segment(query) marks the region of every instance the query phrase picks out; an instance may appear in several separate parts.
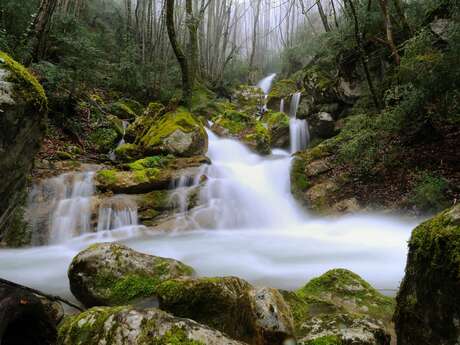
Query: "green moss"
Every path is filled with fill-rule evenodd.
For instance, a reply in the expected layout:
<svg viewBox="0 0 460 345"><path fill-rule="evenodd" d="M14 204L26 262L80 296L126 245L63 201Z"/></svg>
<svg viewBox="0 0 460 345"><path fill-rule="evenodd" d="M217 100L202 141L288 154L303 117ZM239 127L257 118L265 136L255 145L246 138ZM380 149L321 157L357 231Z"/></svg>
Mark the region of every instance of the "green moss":
<svg viewBox="0 0 460 345"><path fill-rule="evenodd" d="M155 119L159 117L163 112L165 108L161 103L154 102L150 102L144 112L144 116Z"/></svg>
<svg viewBox="0 0 460 345"><path fill-rule="evenodd" d="M148 169L138 170L134 171L134 180L139 183L148 182L151 180L156 178L159 174L161 170L157 168L146 168Z"/></svg>
<svg viewBox="0 0 460 345"><path fill-rule="evenodd" d="M117 170L101 170L97 172L97 179L102 183L106 185L108 185L113 184L117 182Z"/></svg>
<svg viewBox="0 0 460 345"><path fill-rule="evenodd" d="M289 117L283 112L275 112L269 111L265 116L265 120L268 125L270 128L275 127L289 127Z"/></svg>
<svg viewBox="0 0 460 345"><path fill-rule="evenodd" d="M302 194L307 191L311 187L310 183L307 178L305 171L305 167L306 163L301 157L296 157L293 162L290 175L291 181L291 191L296 198L302 199Z"/></svg>
<svg viewBox="0 0 460 345"><path fill-rule="evenodd" d="M107 153L114 147L119 136L118 132L113 128L109 128L99 127L92 131L88 139L95 145L98 150L102 152Z"/></svg>
<svg viewBox="0 0 460 345"><path fill-rule="evenodd" d="M141 114L142 112L142 106L137 102L132 100L126 99L122 99L112 104L111 109L110 109L113 114L122 119L132 119L136 118L136 116Z"/></svg>
<svg viewBox="0 0 460 345"><path fill-rule="evenodd" d="M167 156L151 156L134 162L127 165L127 166L130 170L137 171L144 170L150 168L162 168L166 167L168 163L171 159L173 157Z"/></svg>
<svg viewBox="0 0 460 345"><path fill-rule="evenodd" d="M136 274L130 274L116 281L111 290L111 296L108 298L117 304L124 304L134 300L141 297L149 297L153 295L156 287L160 281L159 278L138 275Z"/></svg>
<svg viewBox="0 0 460 345"><path fill-rule="evenodd" d="M43 111L47 110L48 106L48 101L44 89L34 76L22 65L14 60L9 55L5 53L0 51L0 64L5 65L12 75L9 78L9 82L10 81L21 86L23 88L18 88L16 87L15 91L20 93L21 96L28 101L33 103L39 109Z"/></svg>
<svg viewBox="0 0 460 345"><path fill-rule="evenodd" d="M325 336L319 338L308 341L307 342L302 344L303 345L342 345L343 343L339 337L335 336Z"/></svg>
<svg viewBox="0 0 460 345"><path fill-rule="evenodd" d="M139 146L135 144L126 143L117 147L114 152L118 160L125 162L133 161L134 160L140 157L142 153L140 148Z"/></svg>
<svg viewBox="0 0 460 345"><path fill-rule="evenodd" d="M150 339L149 344L156 345L206 345L205 343L198 341L190 339L189 338L186 333L182 328L178 327L174 327L168 331L161 337L155 337L154 339Z"/></svg>
<svg viewBox="0 0 460 345"><path fill-rule="evenodd" d="M272 88L268 96L270 100L271 99L279 99L286 98L299 91L298 90L295 80L284 79L286 80L281 80L274 83Z"/></svg>
<svg viewBox="0 0 460 345"><path fill-rule="evenodd" d="M163 139L169 136L177 130L187 133L194 131L198 128L205 137L206 134L203 125L189 112L184 108L179 108L176 112L172 112L167 114L155 125L149 129L146 135L142 137L140 141L144 146L153 147L160 145Z"/></svg>
<svg viewBox="0 0 460 345"><path fill-rule="evenodd" d="M435 213L441 211L449 206L449 201L446 195L449 189L448 182L441 177L432 175L427 173L423 173L418 178L415 186L410 194L410 203L416 206L418 210L427 213Z"/></svg>
<svg viewBox="0 0 460 345"><path fill-rule="evenodd" d="M61 160L73 160L74 158L74 157L71 153L62 151L57 151L56 154L57 158L59 158Z"/></svg>

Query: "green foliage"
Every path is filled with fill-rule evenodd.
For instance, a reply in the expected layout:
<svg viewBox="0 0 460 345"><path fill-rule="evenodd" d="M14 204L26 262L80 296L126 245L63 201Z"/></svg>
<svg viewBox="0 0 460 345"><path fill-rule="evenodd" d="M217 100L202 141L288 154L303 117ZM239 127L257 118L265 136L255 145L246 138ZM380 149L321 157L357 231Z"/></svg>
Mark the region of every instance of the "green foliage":
<svg viewBox="0 0 460 345"><path fill-rule="evenodd" d="M430 213L436 213L448 207L449 203L446 193L448 190L448 182L444 178L431 175L427 173L423 173L418 177L417 182L411 193L410 202L417 207L420 211Z"/></svg>
<svg viewBox="0 0 460 345"><path fill-rule="evenodd" d="M305 343L303 344L306 345L341 345L343 344L339 337L335 336L325 336L319 338L308 341Z"/></svg>

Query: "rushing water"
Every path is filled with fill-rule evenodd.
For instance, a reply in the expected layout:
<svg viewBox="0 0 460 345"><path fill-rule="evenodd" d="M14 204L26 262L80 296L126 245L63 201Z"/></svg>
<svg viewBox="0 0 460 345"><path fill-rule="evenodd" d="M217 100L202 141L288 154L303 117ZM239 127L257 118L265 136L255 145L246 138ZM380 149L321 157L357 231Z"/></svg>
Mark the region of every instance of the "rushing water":
<svg viewBox="0 0 460 345"><path fill-rule="evenodd" d="M139 251L179 259L195 267L200 275L214 276L233 275L242 277L253 283L288 289L298 288L312 277L317 276L329 269L339 267L351 269L381 289L396 289L403 274L406 252L406 241L414 224L393 218L360 215L334 219L316 219L303 212L294 201L289 191L289 173L291 158L285 151L275 151L270 157L261 157L251 152L240 143L233 140L219 138L209 132L209 156L214 164L202 170L209 178L199 194L200 206L189 211L183 205L183 222L188 222L193 231L153 232L138 226L126 226L103 232L102 228L113 228L126 222L117 223L117 219L134 217L126 203L109 199L107 206L111 213L104 212L104 204L100 207L104 221L98 233L88 233L55 245L25 249L0 249L0 276L48 292L70 297L67 278L67 268L73 256L93 242L118 240ZM64 225L60 230L67 231L68 227Z"/></svg>
<svg viewBox="0 0 460 345"><path fill-rule="evenodd" d="M266 96L269 93L274 79L276 77L276 73L273 73L260 81L257 85L264 93Z"/></svg>
<svg viewBox="0 0 460 345"><path fill-rule="evenodd" d="M295 153L304 149L308 146L310 140L310 136L308 126L308 122L305 120L297 119L297 112L299 107L301 96L301 92L296 93L292 96L289 115L290 119L289 125L290 129L290 147L291 153Z"/></svg>

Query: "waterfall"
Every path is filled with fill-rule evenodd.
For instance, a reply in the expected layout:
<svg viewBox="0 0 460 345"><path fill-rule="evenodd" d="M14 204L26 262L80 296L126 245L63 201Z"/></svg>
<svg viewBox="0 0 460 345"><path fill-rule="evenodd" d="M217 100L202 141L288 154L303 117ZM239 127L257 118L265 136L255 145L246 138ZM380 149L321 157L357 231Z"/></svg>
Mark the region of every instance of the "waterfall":
<svg viewBox="0 0 460 345"><path fill-rule="evenodd" d="M274 79L276 77L276 73L274 73L259 81L259 82L257 85L264 93L266 96L269 93Z"/></svg>
<svg viewBox="0 0 460 345"><path fill-rule="evenodd" d="M118 195L104 201L99 208L98 223L97 228L97 232L117 229L129 226L134 226L138 225L138 215L137 204L126 196Z"/></svg>
<svg viewBox="0 0 460 345"><path fill-rule="evenodd" d="M282 98L280 102L280 112L284 112L285 104L284 98Z"/></svg>
<svg viewBox="0 0 460 345"><path fill-rule="evenodd" d="M109 159L113 161L117 160L116 159L115 151L116 149L117 148L125 144L126 142L125 143L126 130L129 124L129 122L125 120L122 120L122 127L123 131L121 140L118 143L115 149L111 151L109 154Z"/></svg>
<svg viewBox="0 0 460 345"><path fill-rule="evenodd" d="M297 113L300 102L301 97L301 93L299 92L293 95L291 100L289 116L290 118L290 145L291 153L295 153L304 149L309 145L310 136L308 128L308 124L307 120L301 120L297 119Z"/></svg>
<svg viewBox="0 0 460 345"><path fill-rule="evenodd" d="M94 172L89 172L70 174L65 174L58 177L52 182L57 188L55 203L56 206L52 215L51 225L49 231L48 242L54 244L64 242L73 237L89 232L91 229L91 203L94 190L93 182Z"/></svg>

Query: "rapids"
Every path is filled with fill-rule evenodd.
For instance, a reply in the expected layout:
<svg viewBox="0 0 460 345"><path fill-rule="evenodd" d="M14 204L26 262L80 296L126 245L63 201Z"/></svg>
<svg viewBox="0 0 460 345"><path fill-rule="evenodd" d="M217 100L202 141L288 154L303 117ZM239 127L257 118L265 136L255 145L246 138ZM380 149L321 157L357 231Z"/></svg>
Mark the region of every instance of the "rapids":
<svg viewBox="0 0 460 345"><path fill-rule="evenodd" d="M0 249L0 277L7 279L51 293L71 298L67 277L67 269L72 257L91 243L118 240L137 250L147 253L178 259L194 267L200 275L211 276L236 275L253 283L288 289L299 288L312 277L317 276L332 268L347 268L359 274L379 289L396 289L403 275L407 249L406 242L415 223L393 218L370 215L360 215L331 219L314 218L300 209L289 192L289 172L292 158L287 152L279 150L267 157L257 156L237 141L219 138L209 131L209 156L214 164L203 169L208 179L200 194L201 206L185 213L184 220L192 223L195 230L168 232L153 232L141 226L131 225L105 231L117 224L134 224L132 207L113 199L110 208L119 212L100 211L104 223L97 232L88 232L73 238L62 236L59 244L21 249ZM177 194L177 203L185 202Z"/></svg>

